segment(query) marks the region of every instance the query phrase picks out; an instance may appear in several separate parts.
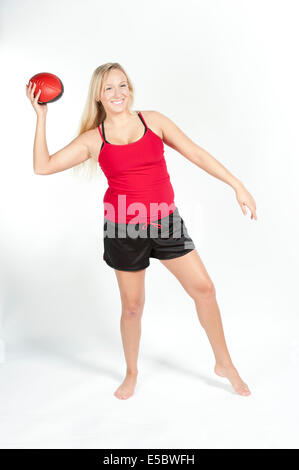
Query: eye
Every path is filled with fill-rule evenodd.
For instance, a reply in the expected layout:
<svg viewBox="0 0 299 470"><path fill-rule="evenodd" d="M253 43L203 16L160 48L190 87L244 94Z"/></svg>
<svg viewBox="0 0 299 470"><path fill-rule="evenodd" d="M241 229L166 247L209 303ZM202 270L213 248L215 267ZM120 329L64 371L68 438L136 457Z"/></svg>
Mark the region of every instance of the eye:
<svg viewBox="0 0 299 470"><path fill-rule="evenodd" d="M128 85L124 84L122 85L121 86L121 87L125 87ZM106 91L111 89L111 87L107 87L109 88L106 88Z"/></svg>

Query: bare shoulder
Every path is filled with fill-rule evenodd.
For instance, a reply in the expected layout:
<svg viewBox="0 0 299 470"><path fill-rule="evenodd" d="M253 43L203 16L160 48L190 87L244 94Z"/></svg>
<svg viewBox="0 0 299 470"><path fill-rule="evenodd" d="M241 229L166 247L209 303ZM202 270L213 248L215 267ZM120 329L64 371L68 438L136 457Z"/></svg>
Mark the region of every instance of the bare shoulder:
<svg viewBox="0 0 299 470"><path fill-rule="evenodd" d="M168 132L175 129L179 131L181 131L180 130L176 124L168 117L164 114L163 113L156 110L152 110L150 111L141 111L145 119L148 123L149 127L151 127L151 123L155 128L159 129L159 134L161 138L161 139L165 140Z"/></svg>
<svg viewBox="0 0 299 470"><path fill-rule="evenodd" d="M92 145L93 143L94 137L96 134L96 132L94 132L98 129L91 129L81 133L77 138L79 140L87 146L89 151L92 149Z"/></svg>
<svg viewBox="0 0 299 470"><path fill-rule="evenodd" d="M159 130L159 134L164 143L180 153L189 160L193 162L198 161L198 155L203 149L192 140L175 122L163 113L156 111L145 111L141 113L144 115L145 120L149 120L148 121L149 128L151 122Z"/></svg>
<svg viewBox="0 0 299 470"><path fill-rule="evenodd" d="M164 114L163 113L156 110L152 110L150 111L141 111L144 116L145 120L149 121L148 122L149 127L151 127L151 123L155 127L159 129L159 135L163 141L164 140L168 145L168 142L166 142L167 136L172 129L172 132L175 128L179 130L175 123L168 117Z"/></svg>
<svg viewBox="0 0 299 470"><path fill-rule="evenodd" d="M72 144L72 149L77 149L77 148L82 151L82 149L90 155L92 151L93 143L94 138L93 135L94 130L92 129L84 132L83 132L75 137L70 144L71 146Z"/></svg>
<svg viewBox="0 0 299 470"><path fill-rule="evenodd" d="M98 127L96 127L82 133L81 135L87 146L90 157L97 161L101 146L103 142L99 132Z"/></svg>
<svg viewBox="0 0 299 470"><path fill-rule="evenodd" d="M148 127L154 132L162 139L163 134L162 129L162 123L161 118L163 115L157 111L155 110L147 110L143 111L141 110L142 115Z"/></svg>

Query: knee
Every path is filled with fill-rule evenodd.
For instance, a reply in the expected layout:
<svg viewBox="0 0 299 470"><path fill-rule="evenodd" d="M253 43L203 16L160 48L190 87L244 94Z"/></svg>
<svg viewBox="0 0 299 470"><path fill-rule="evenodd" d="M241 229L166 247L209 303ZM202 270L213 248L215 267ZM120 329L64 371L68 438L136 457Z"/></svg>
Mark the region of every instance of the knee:
<svg viewBox="0 0 299 470"><path fill-rule="evenodd" d="M214 283L208 278L204 279L197 282L192 286L190 293L190 296L194 299L192 300L197 300L203 298L203 297L208 298L214 298L216 295L216 291Z"/></svg>
<svg viewBox="0 0 299 470"><path fill-rule="evenodd" d="M136 318L136 317L141 315L143 310L144 303L144 299L142 298L140 299L127 299L123 301L122 310L122 316L127 319L130 318Z"/></svg>

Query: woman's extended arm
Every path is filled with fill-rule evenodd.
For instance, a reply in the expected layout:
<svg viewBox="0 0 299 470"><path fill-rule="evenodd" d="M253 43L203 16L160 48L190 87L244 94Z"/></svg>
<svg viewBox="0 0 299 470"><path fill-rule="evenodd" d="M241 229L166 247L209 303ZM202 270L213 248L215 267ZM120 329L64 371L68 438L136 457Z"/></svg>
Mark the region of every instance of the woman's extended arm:
<svg viewBox="0 0 299 470"><path fill-rule="evenodd" d="M245 205L251 210L251 219L255 218L257 221L255 200L247 190L241 181L229 172L224 166L205 150L194 142L171 120L161 113L157 112L154 112L157 120L159 122L163 135L163 140L167 145L176 150L197 166L213 176L228 184L235 190L236 197L244 215L246 215L246 210Z"/></svg>

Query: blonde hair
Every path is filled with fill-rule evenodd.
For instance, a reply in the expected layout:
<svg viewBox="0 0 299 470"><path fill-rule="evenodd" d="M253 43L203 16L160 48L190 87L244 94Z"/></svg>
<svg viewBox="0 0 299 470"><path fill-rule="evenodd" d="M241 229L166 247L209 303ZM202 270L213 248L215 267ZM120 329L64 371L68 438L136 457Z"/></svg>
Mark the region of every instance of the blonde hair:
<svg viewBox="0 0 299 470"><path fill-rule="evenodd" d="M130 114L134 114L131 109L134 98L134 90L133 85L123 67L119 63L115 62L113 63L105 63L96 68L93 73L90 81L86 103L81 119L77 135L78 136L87 131L95 128L104 121L106 114L105 110L100 100L103 87L104 80L106 73L113 69L117 69L123 72L127 79L129 91L129 102L128 106ZM89 159L79 164L72 167L72 177L86 178L89 180L98 174L102 171L98 163L91 156Z"/></svg>

